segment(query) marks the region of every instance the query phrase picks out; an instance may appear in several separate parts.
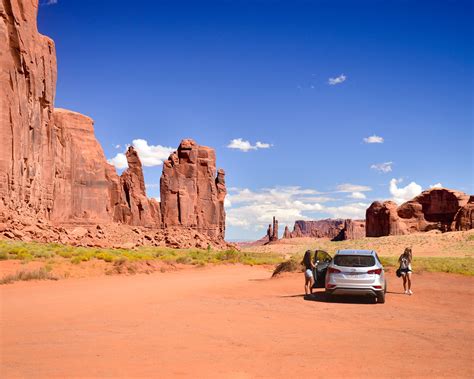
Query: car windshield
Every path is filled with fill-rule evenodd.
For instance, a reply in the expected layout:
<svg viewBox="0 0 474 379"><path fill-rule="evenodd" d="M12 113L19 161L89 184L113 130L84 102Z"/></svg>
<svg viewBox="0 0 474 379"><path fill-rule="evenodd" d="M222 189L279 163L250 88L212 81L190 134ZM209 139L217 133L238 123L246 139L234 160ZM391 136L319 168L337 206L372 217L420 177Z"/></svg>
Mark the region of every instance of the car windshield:
<svg viewBox="0 0 474 379"><path fill-rule="evenodd" d="M375 265L375 259L373 256L365 255L336 255L334 259L334 263L339 266L350 267L369 267Z"/></svg>

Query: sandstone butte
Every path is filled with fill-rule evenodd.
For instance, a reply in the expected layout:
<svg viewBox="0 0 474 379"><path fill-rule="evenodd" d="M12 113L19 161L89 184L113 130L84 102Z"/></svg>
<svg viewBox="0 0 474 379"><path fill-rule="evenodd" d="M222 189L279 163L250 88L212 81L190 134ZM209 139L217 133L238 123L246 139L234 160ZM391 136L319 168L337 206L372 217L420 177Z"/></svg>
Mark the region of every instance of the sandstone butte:
<svg viewBox="0 0 474 379"><path fill-rule="evenodd" d="M2 144L0 151L0 236L13 239L51 241L97 246L110 246L165 245L175 247L206 247L210 245L221 249L230 246L224 241L225 231L224 199L226 195L224 170L216 170L215 150L200 145L186 138L164 164L161 180L161 203L146 196L142 166L137 153L131 146L126 153L129 168L119 177L114 167L107 163L103 150L94 134L94 123L91 118L75 112L54 107L57 74L55 44L51 39L38 33L37 24L38 1L4 0L0 3L0 137Z"/></svg>
<svg viewBox="0 0 474 379"><path fill-rule="evenodd" d="M365 235L365 220L337 219L325 219L323 220L318 220L312 221L300 220L296 220L292 231L290 231L288 227L286 227L282 238L296 238L301 237L324 238L328 238L335 241L354 239L363 238Z"/></svg>
<svg viewBox="0 0 474 379"><path fill-rule="evenodd" d="M432 230L438 230L443 232L450 231L460 231L472 229L474 226L474 197L461 192L444 188L435 188L423 192L411 200L406 202L399 206L395 203L391 201L379 202L380 201L373 202L366 212L366 237L375 237L393 235L401 235L419 232L424 232Z"/></svg>

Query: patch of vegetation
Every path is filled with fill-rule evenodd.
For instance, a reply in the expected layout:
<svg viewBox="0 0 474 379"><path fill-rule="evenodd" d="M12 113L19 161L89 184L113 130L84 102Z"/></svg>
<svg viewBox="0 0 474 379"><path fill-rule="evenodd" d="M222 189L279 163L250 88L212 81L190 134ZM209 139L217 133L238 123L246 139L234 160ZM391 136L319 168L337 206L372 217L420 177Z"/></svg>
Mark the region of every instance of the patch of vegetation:
<svg viewBox="0 0 474 379"><path fill-rule="evenodd" d="M41 268L35 271L20 271L15 274L11 274L4 277L0 279L0 284L7 284L12 283L18 281L43 280L59 280L51 274L47 268Z"/></svg>
<svg viewBox="0 0 474 379"><path fill-rule="evenodd" d="M303 266L301 263L301 259L297 259L294 255L292 258L277 265L274 271L273 272L272 277L274 277L284 272L302 272L303 270Z"/></svg>
<svg viewBox="0 0 474 379"><path fill-rule="evenodd" d="M63 258L74 264L78 264L95 259L102 260L109 263L158 260L171 264L185 264L202 266L209 264L238 263L248 265L275 265L282 261L281 255L277 253L265 253L243 252L235 250L213 251L209 245L207 249L175 249L160 247L143 247L132 250L124 249L98 248L78 247L55 244L38 243L32 242L0 241L0 259L17 259L25 261L34 260L49 262L54 261L54 258Z"/></svg>

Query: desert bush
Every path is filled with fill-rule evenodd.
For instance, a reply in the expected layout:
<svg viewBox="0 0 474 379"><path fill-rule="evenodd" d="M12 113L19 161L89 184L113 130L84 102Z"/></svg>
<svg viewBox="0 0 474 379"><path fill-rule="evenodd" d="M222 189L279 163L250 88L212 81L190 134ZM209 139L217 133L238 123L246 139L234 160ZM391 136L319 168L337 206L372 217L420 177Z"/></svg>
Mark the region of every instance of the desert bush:
<svg viewBox="0 0 474 379"><path fill-rule="evenodd" d="M42 280L57 280L57 278L51 275L46 268L41 268L35 271L20 271L15 274L8 275L0 279L0 284L7 284L12 283L16 281Z"/></svg>
<svg viewBox="0 0 474 379"><path fill-rule="evenodd" d="M294 257L290 259L279 264L278 264L273 272L272 277L274 277L284 272L301 272L303 271L303 267L300 261L300 259Z"/></svg>

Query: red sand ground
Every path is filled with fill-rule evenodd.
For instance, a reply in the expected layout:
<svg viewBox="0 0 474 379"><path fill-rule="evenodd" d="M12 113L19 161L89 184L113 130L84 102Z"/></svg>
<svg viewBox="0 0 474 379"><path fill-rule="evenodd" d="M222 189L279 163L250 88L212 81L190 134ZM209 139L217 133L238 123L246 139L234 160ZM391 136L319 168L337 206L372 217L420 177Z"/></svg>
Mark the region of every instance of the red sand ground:
<svg viewBox="0 0 474 379"><path fill-rule="evenodd" d="M388 302L382 305L360 300L327 303L320 294L312 301L304 300L301 294L303 283L302 274L288 274L278 279L269 279L270 271L264 268L237 266L218 266L147 275L125 276L106 276L55 281L17 283L0 287L1 324L0 376L4 378L23 377L216 377L237 378L260 377L441 377L474 377L473 360L473 315L474 279L455 275L422 273L414 276L414 296L400 295L401 281L390 275Z"/></svg>

